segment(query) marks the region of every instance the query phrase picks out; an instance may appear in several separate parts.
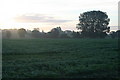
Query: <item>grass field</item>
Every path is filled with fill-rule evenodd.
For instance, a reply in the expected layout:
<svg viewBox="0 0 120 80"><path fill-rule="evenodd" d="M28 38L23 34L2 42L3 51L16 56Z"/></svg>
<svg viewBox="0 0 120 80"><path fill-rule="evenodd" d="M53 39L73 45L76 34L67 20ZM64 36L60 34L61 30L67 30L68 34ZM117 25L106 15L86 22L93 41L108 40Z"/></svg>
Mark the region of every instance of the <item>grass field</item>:
<svg viewBox="0 0 120 80"><path fill-rule="evenodd" d="M119 52L118 46L117 39L23 39L19 40L12 39L10 40L3 40L3 78L109 78L107 77L112 78L118 77L118 50Z"/></svg>

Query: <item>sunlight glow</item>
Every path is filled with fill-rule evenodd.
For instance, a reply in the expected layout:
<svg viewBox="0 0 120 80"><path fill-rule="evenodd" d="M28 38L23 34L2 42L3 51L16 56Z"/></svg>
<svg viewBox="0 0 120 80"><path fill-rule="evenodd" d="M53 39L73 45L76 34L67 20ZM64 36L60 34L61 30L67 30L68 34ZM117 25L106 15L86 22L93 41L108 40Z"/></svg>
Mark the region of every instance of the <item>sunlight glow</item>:
<svg viewBox="0 0 120 80"><path fill-rule="evenodd" d="M89 0L91 1L85 0L74 0L76 1L70 0L59 0L61 1L55 0L2 0L0 4L0 28L4 29L5 28L18 28L23 27L29 29L34 27L38 27L41 28L41 26L47 27L52 26L50 27L55 27L60 26L64 28L62 29L66 29L66 27L69 27L69 29L75 29L78 22L80 13L81 13L92 10L100 10L104 12L107 12L108 15L111 20L109 25L112 26L117 26L118 24L117 18L118 16L117 6L118 4L118 0L103 0L105 1L97 0ZM31 21L35 21L26 23L17 22L14 18L23 15L28 15L30 14L34 15L36 16L29 17L31 16L23 16L23 20L24 19ZM43 16L40 14L46 15L48 16ZM35 24L34 22L36 21L39 21ZM37 17L36 15L37 13L38 15ZM44 19L44 23L43 21L42 19ZM29 25L33 24L32 25L32 26Z"/></svg>

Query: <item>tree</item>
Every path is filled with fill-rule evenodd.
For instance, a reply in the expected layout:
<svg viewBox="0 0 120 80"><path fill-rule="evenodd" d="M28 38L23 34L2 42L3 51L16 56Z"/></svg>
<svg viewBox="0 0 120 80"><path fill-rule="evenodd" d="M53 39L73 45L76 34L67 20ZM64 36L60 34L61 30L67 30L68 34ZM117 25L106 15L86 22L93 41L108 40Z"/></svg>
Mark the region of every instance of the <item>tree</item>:
<svg viewBox="0 0 120 80"><path fill-rule="evenodd" d="M78 32L73 31L72 34L74 39L75 38L80 38L80 33Z"/></svg>
<svg viewBox="0 0 120 80"><path fill-rule="evenodd" d="M6 38L8 38L8 40L11 36L11 31L7 30L6 33Z"/></svg>
<svg viewBox="0 0 120 80"><path fill-rule="evenodd" d="M34 28L34 30L32 32L32 36L35 38L40 38L40 35L39 28Z"/></svg>
<svg viewBox="0 0 120 80"><path fill-rule="evenodd" d="M69 37L66 33L62 32L64 33L60 34L60 38L69 38Z"/></svg>
<svg viewBox="0 0 120 80"><path fill-rule="evenodd" d="M111 31L109 35L112 37L110 38L120 38L120 30L115 31L117 32L113 31Z"/></svg>
<svg viewBox="0 0 120 80"><path fill-rule="evenodd" d="M58 38L60 34L61 28L59 27L55 28L53 28L49 33L52 38Z"/></svg>
<svg viewBox="0 0 120 80"><path fill-rule="evenodd" d="M117 30L116 33L117 34L117 38L120 38L120 30Z"/></svg>
<svg viewBox="0 0 120 80"><path fill-rule="evenodd" d="M23 28L20 29L18 29L18 33L21 38L24 38L26 33L28 32Z"/></svg>
<svg viewBox="0 0 120 80"><path fill-rule="evenodd" d="M41 35L41 38L46 38L47 37L46 34L48 34L44 32L44 31L43 29L40 35Z"/></svg>
<svg viewBox="0 0 120 80"><path fill-rule="evenodd" d="M109 35L110 35L111 38L115 38L116 36L116 32L115 31L111 31Z"/></svg>
<svg viewBox="0 0 120 80"><path fill-rule="evenodd" d="M81 35L85 37L102 37L102 38L106 36L107 35L106 32L109 32L110 28L109 26L108 28L108 26L110 19L109 19L107 14L105 12L99 11L89 11L87 12L82 13L84 14L80 14L79 19L80 22L77 24L77 29L78 29L82 30Z"/></svg>

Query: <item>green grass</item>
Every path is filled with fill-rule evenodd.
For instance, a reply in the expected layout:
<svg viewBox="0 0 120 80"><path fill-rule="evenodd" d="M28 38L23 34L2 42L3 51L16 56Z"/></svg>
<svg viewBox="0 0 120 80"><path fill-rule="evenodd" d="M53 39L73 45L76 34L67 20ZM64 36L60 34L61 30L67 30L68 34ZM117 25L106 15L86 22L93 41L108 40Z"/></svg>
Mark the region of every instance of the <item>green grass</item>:
<svg viewBox="0 0 120 80"><path fill-rule="evenodd" d="M3 40L3 78L109 78L114 78L118 77L118 50L119 52L118 46L117 39L23 39L19 40L15 39L10 39L12 40Z"/></svg>

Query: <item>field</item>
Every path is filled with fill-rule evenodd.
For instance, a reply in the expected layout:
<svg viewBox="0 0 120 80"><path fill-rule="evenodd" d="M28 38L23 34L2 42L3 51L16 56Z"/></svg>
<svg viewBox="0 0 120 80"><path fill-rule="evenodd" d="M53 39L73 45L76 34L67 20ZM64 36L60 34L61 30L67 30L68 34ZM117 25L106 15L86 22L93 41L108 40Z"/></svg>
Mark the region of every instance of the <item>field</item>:
<svg viewBox="0 0 120 80"><path fill-rule="evenodd" d="M3 78L109 78L114 78L118 77L118 51L119 51L118 47L118 43L117 39L10 39L8 40L4 39L3 42Z"/></svg>

